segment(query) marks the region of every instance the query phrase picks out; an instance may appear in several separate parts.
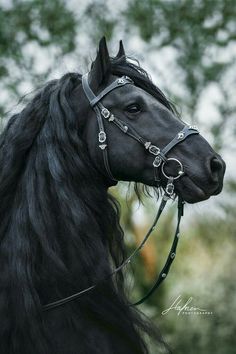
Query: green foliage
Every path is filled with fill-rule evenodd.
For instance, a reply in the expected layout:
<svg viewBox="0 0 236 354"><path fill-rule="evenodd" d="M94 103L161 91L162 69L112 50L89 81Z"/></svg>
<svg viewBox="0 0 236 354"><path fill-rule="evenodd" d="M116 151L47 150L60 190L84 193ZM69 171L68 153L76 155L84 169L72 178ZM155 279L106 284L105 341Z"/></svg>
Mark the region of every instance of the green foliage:
<svg viewBox="0 0 236 354"><path fill-rule="evenodd" d="M28 51L29 44L31 44L35 50L37 56L38 50L45 48L49 49L53 47L56 48L56 59L67 53L72 52L75 48L76 19L73 13L67 9L65 2L61 0L46 1L40 0L15 0L8 6L0 5L0 79L2 82L2 89L8 89L9 96L18 97L22 94L19 89L20 84L25 80L31 81L31 87L34 88L49 74L51 68L43 70L42 74L38 72L35 61L35 55L34 50ZM3 113L4 107L5 102L0 102L2 105L0 108Z"/></svg>
<svg viewBox="0 0 236 354"><path fill-rule="evenodd" d="M225 131L227 121L235 126L235 119L232 121L232 116L235 118L236 107L234 101L232 106L228 100L233 95L224 82L224 78L228 70L235 66L235 54L232 53L228 58L224 56L224 50L229 49L231 45L235 45L236 39L236 8L234 0L220 0L212 1L201 0L197 1L193 0L187 0L183 1L175 0L170 1L166 0L151 0L147 1L131 0L128 7L126 14L127 21L138 28L140 34L143 39L150 43L150 47L157 50L167 47L171 47L175 49L176 53L176 63L181 73L181 80L185 88L185 93L184 97L178 95L175 99L183 105L188 108L186 113L196 122L198 119L198 114L197 110L200 100L206 89L213 83L221 93L223 97L222 102L216 103L220 115L220 119L213 133L216 148L222 148L223 144L221 138ZM221 129L220 134L217 134L216 128Z"/></svg>

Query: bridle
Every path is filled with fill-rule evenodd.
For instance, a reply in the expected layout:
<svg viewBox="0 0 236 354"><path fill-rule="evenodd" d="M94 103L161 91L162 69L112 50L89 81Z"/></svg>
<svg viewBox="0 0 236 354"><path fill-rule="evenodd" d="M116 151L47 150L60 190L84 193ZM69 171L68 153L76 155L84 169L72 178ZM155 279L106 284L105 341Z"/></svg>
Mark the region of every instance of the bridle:
<svg viewBox="0 0 236 354"><path fill-rule="evenodd" d="M98 138L99 147L102 152L104 164L106 171L107 177L113 181L117 181L113 175L109 164L107 136L105 131L103 119L111 124L115 124L122 132L142 144L146 151L150 154L154 156L153 164L154 172L154 179L158 185L160 181L159 176L160 172L167 180L164 194L156 216L152 225L140 244L122 264L116 268L109 274L95 284L72 295L59 300L55 301L43 306L43 311L47 311L77 299L84 294L90 291L110 278L115 274L125 267L140 250L144 245L154 229L165 207L168 200L174 196L174 181L185 175L183 164L176 158L166 156L168 152L191 135L196 134L200 134L196 126L185 125L183 129L164 147L161 149L148 140L139 135L137 131L131 126L115 116L102 104L101 100L112 91L121 87L129 84L133 85L134 83L129 77L125 76L118 78L105 88L96 97L89 85L87 73L82 78L82 86L85 94L92 108L96 114L99 129ZM179 233L180 223L184 208L184 202L181 197L178 197L178 209L177 224L173 241L165 264L157 278L156 282L146 295L142 298L129 306L133 306L138 305L145 301L159 286L166 277L169 271L171 265L175 257L180 234ZM165 167L171 160L178 164L178 169L176 175L171 176L166 173Z"/></svg>

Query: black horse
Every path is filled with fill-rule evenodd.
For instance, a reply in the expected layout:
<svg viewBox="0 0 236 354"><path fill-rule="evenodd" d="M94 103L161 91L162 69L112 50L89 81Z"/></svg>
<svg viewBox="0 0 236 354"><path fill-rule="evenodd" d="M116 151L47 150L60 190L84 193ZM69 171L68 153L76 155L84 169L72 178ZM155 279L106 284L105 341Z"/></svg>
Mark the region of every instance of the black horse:
<svg viewBox="0 0 236 354"><path fill-rule="evenodd" d="M147 334L164 344L158 332L141 314L136 308L130 307L124 287L124 276L122 271L74 301L65 304L50 311L43 311L43 305L69 296L94 284L112 272L113 268L119 266L125 259L123 233L119 224L119 210L116 200L108 194L108 188L119 180L140 182L149 186L164 188L168 180L157 165L158 177L153 174L153 158L161 151L152 150L153 155L149 153L151 143L163 148L185 125L176 115L173 107L141 67L126 58L122 44L116 57L109 57L105 41L101 39L97 56L88 75L88 84L96 95L124 74L131 82L109 92L102 100L102 104L127 125L123 131L110 121L103 119L107 139L98 142L98 129L96 116L83 89L82 76L77 73L68 73L60 79L47 83L21 112L11 117L0 138L0 317L0 354L115 354L148 353L143 334ZM213 150L202 136L195 134L174 147L171 154L176 159L166 165L165 173L171 176L175 174L180 161L185 173L174 182L175 193L188 203L196 203L220 192L222 188L225 165L222 159ZM136 132L147 139L145 147L125 132L129 128L131 133ZM108 155L104 161L104 149Z"/></svg>

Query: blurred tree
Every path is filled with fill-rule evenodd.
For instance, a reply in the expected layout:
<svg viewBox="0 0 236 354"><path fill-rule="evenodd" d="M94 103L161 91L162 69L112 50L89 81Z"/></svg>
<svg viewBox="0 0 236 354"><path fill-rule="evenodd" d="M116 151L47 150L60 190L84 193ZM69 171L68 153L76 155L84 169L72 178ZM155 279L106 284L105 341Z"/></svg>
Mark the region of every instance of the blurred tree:
<svg viewBox="0 0 236 354"><path fill-rule="evenodd" d="M89 3L85 11L85 15L89 16L95 30L93 37L96 41L102 34L106 34L109 39L117 35L117 30L122 33L121 23L123 27L123 37L126 38L131 33L133 28L137 28L142 39L148 44L146 52L157 52L164 48L171 48L175 53L174 57L176 68L174 82L178 76L179 87L182 84L183 90L178 89L174 92L171 87L165 87L165 89L175 101L183 107L187 116L197 122L199 115L199 104L208 90L213 89L219 99L214 104L218 108L216 116L220 118L211 126L216 148L220 149L225 141L222 138L228 122L231 131L236 130L235 117L236 108L235 103L232 99L235 82L235 69L236 55L234 46L236 42L236 8L234 0L218 0L214 1L208 0L147 0L143 1L137 0L130 0L126 2L126 6L117 4L112 12L111 3L103 0L98 0Z"/></svg>
<svg viewBox="0 0 236 354"><path fill-rule="evenodd" d="M0 69L1 91L5 90L7 96L15 99L22 94L20 87L22 83L27 80L33 90L49 73L58 58L75 49L76 20L73 12L68 10L64 1L60 0L47 1L39 0L15 0L0 4ZM46 63L40 63L43 68L39 68L37 59L37 55ZM1 101L0 114L4 111L4 104L8 99ZM46 48L48 53L42 59L42 52ZM51 60L50 65L48 67L45 57Z"/></svg>

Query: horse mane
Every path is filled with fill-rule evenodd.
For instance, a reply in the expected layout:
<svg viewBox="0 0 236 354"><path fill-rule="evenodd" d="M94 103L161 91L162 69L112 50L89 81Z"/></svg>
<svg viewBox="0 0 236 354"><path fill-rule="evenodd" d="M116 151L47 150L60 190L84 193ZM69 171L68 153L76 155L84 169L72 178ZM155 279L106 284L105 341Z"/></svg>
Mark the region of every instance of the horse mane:
<svg viewBox="0 0 236 354"><path fill-rule="evenodd" d="M81 130L81 117L73 109L70 98L75 88L81 85L81 75L77 73L68 73L58 80L51 81L41 88L21 112L12 116L0 136L0 267L0 314L1 318L0 345L4 352L8 352L8 347L15 353L20 340L25 346L25 352L47 353L48 336L42 313L42 305L84 289L110 273L113 267L120 265L126 256L123 232L119 223L119 204L102 186L102 178L94 167L89 155ZM140 314L138 310L125 307L124 275L122 271L97 290L87 294L79 300L91 318L101 320L101 311L104 320L111 324L113 320L109 314L120 308L125 309L122 320L114 320L114 329L123 328L137 344L137 348L143 348L143 352L148 352L144 340L138 338L136 331L146 332L163 344L160 334ZM120 59L112 58L112 74L130 76L138 86L150 93L173 112L173 107L158 88L152 83L147 74L139 65ZM69 316L79 318L86 316L71 302ZM78 319L76 326L80 328Z"/></svg>

